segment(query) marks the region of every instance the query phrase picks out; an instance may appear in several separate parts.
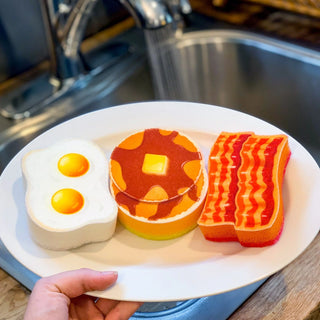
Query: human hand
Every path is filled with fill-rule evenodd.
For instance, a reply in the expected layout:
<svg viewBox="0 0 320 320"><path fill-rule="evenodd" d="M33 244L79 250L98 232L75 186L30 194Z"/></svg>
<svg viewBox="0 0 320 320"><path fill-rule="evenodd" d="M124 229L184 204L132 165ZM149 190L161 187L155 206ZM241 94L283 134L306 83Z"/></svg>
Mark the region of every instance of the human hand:
<svg viewBox="0 0 320 320"><path fill-rule="evenodd" d="M142 304L138 302L131 302L102 299L98 299L84 294L89 291L103 290L109 287L117 281L117 272L100 272L89 269L78 269L80 270L68 271L40 279L36 284L31 294L23 320L81 320L127 320Z"/></svg>

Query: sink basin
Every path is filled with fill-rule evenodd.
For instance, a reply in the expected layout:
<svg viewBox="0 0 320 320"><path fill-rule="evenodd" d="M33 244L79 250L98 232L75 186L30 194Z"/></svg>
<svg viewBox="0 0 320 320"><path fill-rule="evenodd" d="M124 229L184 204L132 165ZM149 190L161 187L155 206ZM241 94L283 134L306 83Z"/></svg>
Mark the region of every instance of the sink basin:
<svg viewBox="0 0 320 320"><path fill-rule="evenodd" d="M169 99L207 103L239 110L261 118L281 128L296 139L307 148L319 164L320 160L320 96L319 92L320 80L320 56L318 52L244 31L221 29L212 22L213 30L187 32L174 41L162 44L160 50L155 53L153 65L155 72L151 72L143 45L132 40L142 36L142 32L135 29L122 36L121 41L129 41L131 48L129 54L102 73L90 84L83 84L83 89L74 91L48 108L23 121L10 122L6 119L0 119L0 173L20 149L35 137L52 126L78 115L95 110L126 103L159 99ZM262 282L215 297L209 297L193 301L161 306L163 313L153 312L148 315L149 319L207 319L226 319ZM37 277L26 269L13 258L0 242L0 266L27 287L32 288ZM171 62L169 70L158 70L159 62ZM131 319L146 318L146 310L142 309ZM159 310L157 303L154 310Z"/></svg>
<svg viewBox="0 0 320 320"><path fill-rule="evenodd" d="M320 163L320 96L319 92L320 80L320 53L290 44L273 40L253 33L231 30L206 30L208 31L193 32L185 34L176 40L166 43L155 53L156 83L157 94L162 99L184 100L218 105L238 110L263 119L284 130L306 147L316 160ZM159 70L157 63L164 65L170 63L170 68Z"/></svg>

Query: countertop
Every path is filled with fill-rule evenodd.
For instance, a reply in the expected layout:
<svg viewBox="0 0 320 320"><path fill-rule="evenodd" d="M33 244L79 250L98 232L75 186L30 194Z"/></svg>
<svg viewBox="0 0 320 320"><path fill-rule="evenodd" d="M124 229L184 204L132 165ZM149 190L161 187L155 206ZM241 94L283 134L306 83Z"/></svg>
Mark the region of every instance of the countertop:
<svg viewBox="0 0 320 320"><path fill-rule="evenodd" d="M320 319L320 233L304 252L296 259L283 269L269 278L230 318L232 320L250 319L269 320L275 319L280 320L289 320L304 319L311 320ZM20 284L4 271L0 268L0 292L2 293L0 299L0 320L14 320L23 319L23 317L30 293L30 291ZM247 8L234 14L230 10L227 12L208 8L208 1L195 0L191 2L198 11L208 14L239 25L252 25L254 21L258 26L261 26L253 16L261 15L261 8L258 6L252 6L252 13L249 17ZM320 37L309 37L305 36L297 40L302 42L308 39L318 39L314 41L309 41L310 46L317 45ZM309 24L310 27L317 32L317 24Z"/></svg>

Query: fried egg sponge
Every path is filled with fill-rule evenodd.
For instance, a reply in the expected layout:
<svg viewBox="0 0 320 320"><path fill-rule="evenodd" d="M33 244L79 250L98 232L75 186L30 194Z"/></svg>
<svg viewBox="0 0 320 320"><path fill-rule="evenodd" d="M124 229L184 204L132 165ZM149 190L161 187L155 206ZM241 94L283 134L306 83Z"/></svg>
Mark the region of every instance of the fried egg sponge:
<svg viewBox="0 0 320 320"><path fill-rule="evenodd" d="M104 241L112 237L115 230L117 215L117 206L110 194L108 183L108 161L103 151L93 142L80 139L66 139L46 148L29 152L22 158L22 170L26 186L25 200L31 236L38 244L45 248L55 250L68 250L88 243Z"/></svg>

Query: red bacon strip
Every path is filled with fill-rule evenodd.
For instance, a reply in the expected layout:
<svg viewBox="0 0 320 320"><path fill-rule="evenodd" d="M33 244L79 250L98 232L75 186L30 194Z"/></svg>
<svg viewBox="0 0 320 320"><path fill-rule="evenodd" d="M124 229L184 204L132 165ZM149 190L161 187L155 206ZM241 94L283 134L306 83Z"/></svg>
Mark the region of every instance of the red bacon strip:
<svg viewBox="0 0 320 320"><path fill-rule="evenodd" d="M198 222L200 228L207 239L215 241L225 241L238 240L234 230L235 219L234 215L235 209L235 197L238 190L238 179L237 172L241 163L240 152L243 144L249 137L252 133L230 133L224 132L219 135L211 150L208 163L209 185L205 206Z"/></svg>
<svg viewBox="0 0 320 320"><path fill-rule="evenodd" d="M254 246L259 247L274 244L279 238L282 230L284 218L283 215L282 190L282 183L285 171L290 155L290 151L288 143L288 138L286 135L260 136L253 135L247 140L240 153L242 162L238 172L239 182L238 181L239 189L235 199L237 208L235 212L235 228L239 242L244 246Z"/></svg>
<svg viewBox="0 0 320 320"><path fill-rule="evenodd" d="M209 163L209 185L207 197L204 209L198 221L199 226L206 239L214 241L238 241L244 246L265 246L275 243L281 234L283 222L282 188L282 182L286 166L290 156L290 152L287 135L259 136L248 133L221 133L210 152Z"/></svg>

